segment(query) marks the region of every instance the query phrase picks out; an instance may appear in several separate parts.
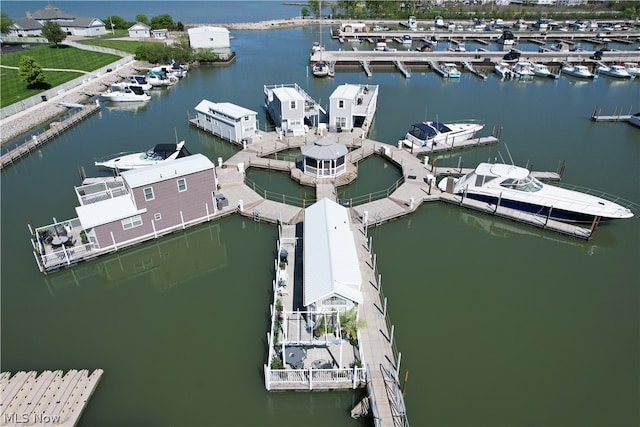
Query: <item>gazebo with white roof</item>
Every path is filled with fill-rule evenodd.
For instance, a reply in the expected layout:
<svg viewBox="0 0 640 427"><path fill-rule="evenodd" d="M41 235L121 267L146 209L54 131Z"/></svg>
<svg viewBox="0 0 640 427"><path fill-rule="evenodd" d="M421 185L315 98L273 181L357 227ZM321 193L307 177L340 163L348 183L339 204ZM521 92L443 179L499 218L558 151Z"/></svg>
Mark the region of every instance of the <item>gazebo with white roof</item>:
<svg viewBox="0 0 640 427"><path fill-rule="evenodd" d="M305 209L303 240L304 266L303 303L311 313L325 313L334 310L341 312L347 311L355 305L362 303L361 283L362 279L355 242L350 226L349 214L346 208L326 198L324 198L311 206Z"/></svg>
<svg viewBox="0 0 640 427"><path fill-rule="evenodd" d="M338 143L330 137L324 137L315 141L308 143L301 148L303 159L303 172L308 175L318 178L327 178L336 177L346 172L346 165L345 158L348 151L345 145Z"/></svg>

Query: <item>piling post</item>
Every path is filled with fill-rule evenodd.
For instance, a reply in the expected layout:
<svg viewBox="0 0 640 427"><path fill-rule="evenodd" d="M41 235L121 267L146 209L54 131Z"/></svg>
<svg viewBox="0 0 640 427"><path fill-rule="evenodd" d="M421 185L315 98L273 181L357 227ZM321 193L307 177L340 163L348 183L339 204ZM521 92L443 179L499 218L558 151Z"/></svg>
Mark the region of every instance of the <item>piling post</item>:
<svg viewBox="0 0 640 427"><path fill-rule="evenodd" d="M383 316L386 317L387 300L387 297L384 298L383 309Z"/></svg>
<svg viewBox="0 0 640 427"><path fill-rule="evenodd" d="M391 344L393 343L394 333L395 328L393 324L392 323L391 328L389 341Z"/></svg>

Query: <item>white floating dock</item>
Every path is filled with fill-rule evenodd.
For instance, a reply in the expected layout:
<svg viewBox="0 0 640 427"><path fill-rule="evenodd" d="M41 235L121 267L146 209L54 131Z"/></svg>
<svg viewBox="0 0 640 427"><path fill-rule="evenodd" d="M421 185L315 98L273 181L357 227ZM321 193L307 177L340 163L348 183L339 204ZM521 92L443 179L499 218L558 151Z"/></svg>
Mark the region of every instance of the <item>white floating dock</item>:
<svg viewBox="0 0 640 427"><path fill-rule="evenodd" d="M0 418L2 426L47 425L56 426L75 426L95 389L103 373L100 368L91 373L87 370L71 370L64 374L62 370L52 371L45 371L38 375L36 371L25 372L21 371L12 376L10 372L1 372L0 377Z"/></svg>

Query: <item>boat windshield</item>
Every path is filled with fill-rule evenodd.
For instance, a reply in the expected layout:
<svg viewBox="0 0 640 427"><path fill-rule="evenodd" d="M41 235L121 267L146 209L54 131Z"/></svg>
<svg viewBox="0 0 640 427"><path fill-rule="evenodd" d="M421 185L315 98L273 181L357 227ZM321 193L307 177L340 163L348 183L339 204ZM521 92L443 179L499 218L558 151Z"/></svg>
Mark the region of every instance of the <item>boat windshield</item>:
<svg viewBox="0 0 640 427"><path fill-rule="evenodd" d="M509 178L504 180L500 185L503 187L520 191L527 192L536 192L542 189L543 184L535 178L530 175L523 179L519 179Z"/></svg>

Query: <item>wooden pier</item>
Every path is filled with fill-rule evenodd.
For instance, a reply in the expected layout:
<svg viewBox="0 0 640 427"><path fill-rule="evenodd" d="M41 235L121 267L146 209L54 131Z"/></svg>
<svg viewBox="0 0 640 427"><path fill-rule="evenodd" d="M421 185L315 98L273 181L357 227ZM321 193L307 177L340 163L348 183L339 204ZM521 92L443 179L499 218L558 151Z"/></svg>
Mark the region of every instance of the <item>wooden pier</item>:
<svg viewBox="0 0 640 427"><path fill-rule="evenodd" d="M1 392L0 397L0 423L4 426L45 425L75 426L95 389L103 373L100 368L91 373L87 370L70 370L65 374L62 370L52 371L45 371L39 374L35 371L28 372L20 371L11 376L10 372L1 372L0 377Z"/></svg>
<svg viewBox="0 0 640 427"><path fill-rule="evenodd" d="M26 140L21 144L1 156L0 161L0 169L3 169L30 153L77 124L94 113L99 110L100 106L96 103L87 105L79 111L71 115L62 121L52 123L48 129Z"/></svg>

